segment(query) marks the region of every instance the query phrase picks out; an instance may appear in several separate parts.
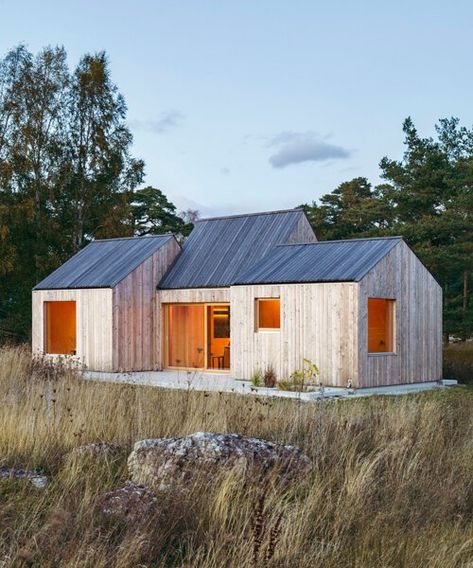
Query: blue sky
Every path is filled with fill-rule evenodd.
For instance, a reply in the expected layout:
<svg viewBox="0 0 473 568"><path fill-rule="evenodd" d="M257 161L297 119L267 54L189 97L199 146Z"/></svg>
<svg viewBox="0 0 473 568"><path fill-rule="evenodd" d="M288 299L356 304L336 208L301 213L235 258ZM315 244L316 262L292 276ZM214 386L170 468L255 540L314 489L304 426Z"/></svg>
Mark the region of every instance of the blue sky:
<svg viewBox="0 0 473 568"><path fill-rule="evenodd" d="M146 160L146 182L160 188L181 208L196 207L205 215L285 208L313 200L354 176L366 176L375 183L379 182L378 162L383 155L402 157L402 120L410 114L422 134L434 134L433 124L441 117L456 115L469 127L473 122L473 74L470 69L473 53L473 3L465 1L335 1L223 0L206 1L114 0L0 0L0 54L23 41L33 52L46 45L64 44L73 66L84 52L108 51L113 78L126 98L130 123L134 136L134 154Z"/></svg>

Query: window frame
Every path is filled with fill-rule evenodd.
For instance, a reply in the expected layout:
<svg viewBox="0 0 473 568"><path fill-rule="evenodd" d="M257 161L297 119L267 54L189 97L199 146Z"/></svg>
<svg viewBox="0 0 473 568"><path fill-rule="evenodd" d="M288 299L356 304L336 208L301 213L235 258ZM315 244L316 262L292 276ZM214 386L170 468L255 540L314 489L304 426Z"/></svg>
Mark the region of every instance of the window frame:
<svg viewBox="0 0 473 568"><path fill-rule="evenodd" d="M78 344L78 333L77 310L77 299L63 300L54 300L43 300L43 353L46 355L56 357L62 357L77 356ZM51 333L52 320L54 304L57 308L59 304L73 304L73 329L74 333L73 337L74 341L74 349L68 352L53 350L53 346L54 342Z"/></svg>
<svg viewBox="0 0 473 568"><path fill-rule="evenodd" d="M366 344L367 354L369 357L392 356L397 356L397 321L396 317L397 305L397 299L390 297L388 298L376 296L369 296L367 299L367 319ZM369 351L369 300L381 300L386 302L389 307L389 316L390 322L387 323L390 327L390 336L391 334L390 342L392 350L380 351Z"/></svg>
<svg viewBox="0 0 473 568"><path fill-rule="evenodd" d="M274 333L275 332L280 332L281 328L281 301L280 297L259 297L255 299L255 333L264 332ZM260 303L263 301L277 301L279 305L279 327L260 327Z"/></svg>

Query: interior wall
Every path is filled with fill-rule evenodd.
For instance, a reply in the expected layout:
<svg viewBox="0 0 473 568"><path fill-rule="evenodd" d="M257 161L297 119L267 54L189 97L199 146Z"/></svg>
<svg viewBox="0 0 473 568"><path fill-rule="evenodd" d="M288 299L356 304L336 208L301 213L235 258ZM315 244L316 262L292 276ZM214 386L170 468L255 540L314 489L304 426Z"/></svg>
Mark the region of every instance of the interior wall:
<svg viewBox="0 0 473 568"><path fill-rule="evenodd" d="M205 306L200 304L173 304L166 307L166 331L168 335L168 363L169 367L191 368L201 369L205 367L205 344L206 340L205 325Z"/></svg>
<svg viewBox="0 0 473 568"><path fill-rule="evenodd" d="M75 355L77 348L76 333L77 335L76 314L76 301L54 301L44 303L45 316L45 339L44 343L45 351L49 354Z"/></svg>
<svg viewBox="0 0 473 568"><path fill-rule="evenodd" d="M33 291L32 296L33 309L32 314L32 346L33 354L45 354L45 327L46 323L45 316L45 302L62 301L76 301L76 359L90 370L103 371L113 371L112 362L112 289L77 289L75 290L43 290Z"/></svg>
<svg viewBox="0 0 473 568"><path fill-rule="evenodd" d="M239 379L249 379L255 370L273 366L279 379L287 379L292 372L302 367L304 357L319 365L322 384L346 387L349 378L356 384L358 367L357 358L358 290L356 283L321 283L253 286L235 286L231 288L231 374ZM256 330L255 314L257 298L279 298L281 306L281 330Z"/></svg>
<svg viewBox="0 0 473 568"><path fill-rule="evenodd" d="M416 256L404 242L401 242L380 261L360 283L360 313L359 370L360 386L367 387L412 383L426 381L435 381L441 378L442 372L442 289ZM368 315L367 310L368 298L383 298L396 300L395 307L395 353L368 353Z"/></svg>

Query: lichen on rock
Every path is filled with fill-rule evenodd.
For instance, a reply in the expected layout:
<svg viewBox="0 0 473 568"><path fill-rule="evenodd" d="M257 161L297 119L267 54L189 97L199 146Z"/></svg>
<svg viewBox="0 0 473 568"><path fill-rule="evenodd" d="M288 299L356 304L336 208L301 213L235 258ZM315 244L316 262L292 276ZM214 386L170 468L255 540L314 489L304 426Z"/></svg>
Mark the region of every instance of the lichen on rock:
<svg viewBox="0 0 473 568"><path fill-rule="evenodd" d="M216 475L232 470L238 470L248 479L260 480L270 476L282 482L296 481L305 477L311 469L311 462L299 448L235 434L223 434L204 432L198 432L188 436L157 439L148 439L137 442L128 459L128 467L132 480L161 491L186 487L190 482L198 477L210 482Z"/></svg>

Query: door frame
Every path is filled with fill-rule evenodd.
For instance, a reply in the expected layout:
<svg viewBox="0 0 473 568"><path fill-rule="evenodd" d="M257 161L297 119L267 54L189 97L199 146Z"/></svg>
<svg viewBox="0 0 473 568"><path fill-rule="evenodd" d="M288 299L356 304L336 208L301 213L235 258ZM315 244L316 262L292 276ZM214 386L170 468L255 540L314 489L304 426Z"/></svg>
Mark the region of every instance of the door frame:
<svg viewBox="0 0 473 568"><path fill-rule="evenodd" d="M202 371L210 373L221 374L230 373L230 369L217 369L209 368L208 363L208 307L213 306L228 306L230 310L230 318L231 316L230 302L162 302L162 325L161 327L164 331L162 339L163 367L164 370ZM205 366L197 368L195 367L178 367L169 365L169 307L173 305L178 305L182 306L191 305L198 305L203 307L204 311L203 325L204 343L204 358ZM230 334L230 346L231 344L231 332ZM230 367L232 359L230 357Z"/></svg>

